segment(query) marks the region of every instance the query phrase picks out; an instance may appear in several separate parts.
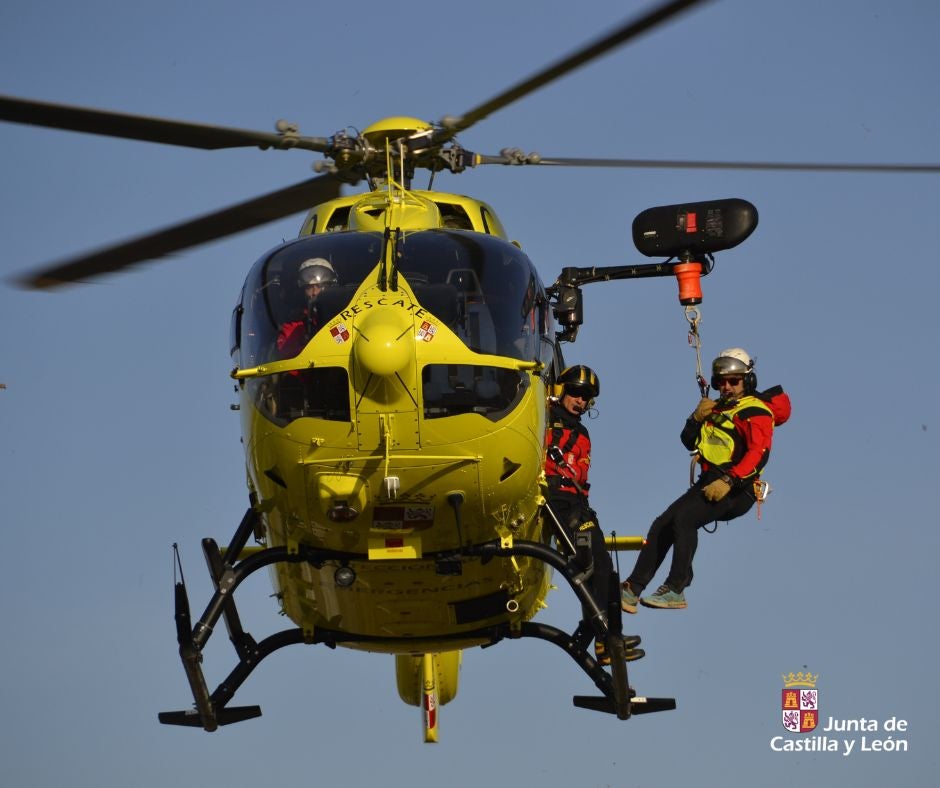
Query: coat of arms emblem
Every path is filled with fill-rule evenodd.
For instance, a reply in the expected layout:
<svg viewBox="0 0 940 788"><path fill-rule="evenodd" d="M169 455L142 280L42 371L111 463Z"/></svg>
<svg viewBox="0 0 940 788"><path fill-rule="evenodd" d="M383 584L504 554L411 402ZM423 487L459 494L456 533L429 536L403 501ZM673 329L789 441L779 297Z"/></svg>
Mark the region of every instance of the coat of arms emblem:
<svg viewBox="0 0 940 788"><path fill-rule="evenodd" d="M816 685L819 675L801 671L796 673L783 674L784 686L782 693L782 725L789 731L793 733L807 733L816 728L819 718L819 692Z"/></svg>

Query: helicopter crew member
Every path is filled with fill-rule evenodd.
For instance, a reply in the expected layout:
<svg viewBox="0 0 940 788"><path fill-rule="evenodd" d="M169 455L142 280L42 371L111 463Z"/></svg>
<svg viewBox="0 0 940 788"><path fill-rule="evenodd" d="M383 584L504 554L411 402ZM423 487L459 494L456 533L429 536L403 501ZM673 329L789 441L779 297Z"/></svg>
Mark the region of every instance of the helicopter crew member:
<svg viewBox="0 0 940 788"><path fill-rule="evenodd" d="M304 293L305 304L302 316L297 319L285 322L281 325L277 339L277 348L283 358L291 358L297 355L321 326L322 322L318 313L316 301L326 288L337 284L338 280L332 264L324 258L312 258L303 262L298 269L297 285Z"/></svg>
<svg viewBox="0 0 940 788"><path fill-rule="evenodd" d="M548 505L573 543L577 533L589 533L594 572L588 582L588 588L601 610L606 610L611 591L610 585L613 566L596 514L590 506L588 498L591 443L588 431L580 417L592 407L595 399L599 394L599 379L592 369L582 364L564 369L555 382L561 389L560 397L552 399L546 437L547 455L545 472L548 485ZM626 658L629 662L643 657L646 653L637 647L640 642L639 636L625 636ZM596 641L595 652L601 664L610 664L604 642Z"/></svg>
<svg viewBox="0 0 940 788"><path fill-rule="evenodd" d="M679 609L688 607L683 591L692 581L692 563L698 543L698 529L712 522L732 520L748 512L756 501L755 485L769 457L774 425L783 423L790 415L789 397L777 386L772 397L757 394L753 360L742 348L729 348L713 360L711 385L720 393L717 402L704 397L687 420L680 437L687 449L698 452L702 471L700 478L653 522L632 572L621 588L621 607L627 613L637 613L637 601L646 606L664 609ZM671 546L673 553L669 575L655 593L638 599L663 562Z"/></svg>

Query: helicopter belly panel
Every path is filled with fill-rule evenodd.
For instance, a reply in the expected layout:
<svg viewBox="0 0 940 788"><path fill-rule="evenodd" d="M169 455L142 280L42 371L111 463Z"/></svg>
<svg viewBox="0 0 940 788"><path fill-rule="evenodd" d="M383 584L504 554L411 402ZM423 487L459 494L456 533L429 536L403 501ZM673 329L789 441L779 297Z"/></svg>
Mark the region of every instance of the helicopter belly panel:
<svg viewBox="0 0 940 788"><path fill-rule="evenodd" d="M304 474L310 527L325 541L323 546L363 553L368 552L369 538L379 536L399 537L412 534L421 536L421 553L451 549L459 542L452 509L446 503L446 493L456 490L465 491L465 517L479 523L483 517L479 457L457 455L436 460L417 456L393 456L387 461L381 456L333 464L322 460L304 465ZM338 522L348 508L356 511L355 517L347 525ZM395 495L389 495L390 479L395 479ZM337 466L347 466L344 473Z"/></svg>
<svg viewBox="0 0 940 788"><path fill-rule="evenodd" d="M399 653L409 650L399 641L442 638L512 618L529 618L519 611L534 611L536 599L541 599L547 591L549 576L538 562L522 560L515 569L510 562L494 561L484 566L478 561L465 561L460 575L441 577L433 560L350 562L349 566L357 573L357 581L347 588L337 587L334 578L335 567L290 567L286 580L282 578L285 612L301 626L312 631L321 626L365 635L377 640L356 646L364 649ZM428 644L423 642L415 651L427 650Z"/></svg>
<svg viewBox="0 0 940 788"><path fill-rule="evenodd" d="M538 383L524 388L516 405L497 421L477 413L429 417L411 401L411 387L398 380L383 387L357 378L353 371L352 394L359 386L365 395L350 403L354 419L346 423L306 417L279 428L258 412L249 427L248 470L257 491L269 546L305 545L336 552L338 557L318 564L281 562L276 569L276 587L284 613L306 631L326 628L363 636L365 641L351 647L398 653L456 648L454 638L492 624L531 619L546 597L551 573L541 561L523 557L487 561L455 554L459 547L497 540L541 540L540 520L544 390ZM476 644L471 637L462 646Z"/></svg>
<svg viewBox="0 0 940 788"><path fill-rule="evenodd" d="M329 562L320 568L305 564L282 565L278 569L284 611L301 626L310 629L326 626L380 638L431 638L473 629L509 617L511 608L528 618L548 589L545 565L529 560L482 562L472 559L448 565L445 555L461 543L477 543L514 531L528 539L536 534L537 486L523 493L519 478L506 479L504 494L482 495L481 463L472 457L443 463L415 457L407 462L398 458L391 469L401 480L402 497L393 501L370 501L352 523L331 523L328 513L334 491L363 497L344 499L355 506L381 488L382 468L366 469L339 475L335 465L321 462L305 465L309 508L306 523L294 525L293 532L307 531L312 542L358 556L346 562L357 578L348 588L337 585L336 574L341 562ZM419 545L416 557L370 559L369 542L376 540L392 545L410 539ZM461 534L452 508L440 499L449 490L465 491ZM387 650L399 652L402 644L388 643Z"/></svg>

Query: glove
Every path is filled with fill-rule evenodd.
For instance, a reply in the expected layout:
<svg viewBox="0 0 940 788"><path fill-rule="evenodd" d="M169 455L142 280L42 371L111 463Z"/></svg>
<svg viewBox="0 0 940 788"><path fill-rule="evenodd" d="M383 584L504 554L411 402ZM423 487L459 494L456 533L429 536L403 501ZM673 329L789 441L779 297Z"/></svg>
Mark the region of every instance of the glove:
<svg viewBox="0 0 940 788"><path fill-rule="evenodd" d="M697 422L700 423L705 420L714 409L716 405L716 402L707 398L702 398L692 415L693 419Z"/></svg>
<svg viewBox="0 0 940 788"><path fill-rule="evenodd" d="M731 490L731 483L729 477L722 477L711 482L703 487L703 491L705 498L711 502L717 502L723 499Z"/></svg>

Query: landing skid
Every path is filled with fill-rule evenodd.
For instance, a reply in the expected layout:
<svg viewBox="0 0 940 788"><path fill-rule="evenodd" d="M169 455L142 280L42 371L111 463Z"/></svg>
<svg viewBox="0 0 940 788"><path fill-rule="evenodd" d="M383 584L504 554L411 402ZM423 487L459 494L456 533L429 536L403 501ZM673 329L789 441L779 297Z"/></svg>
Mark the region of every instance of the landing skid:
<svg viewBox="0 0 940 788"><path fill-rule="evenodd" d="M266 548L232 564L226 558L239 555L256 525L256 516L250 508L224 554L213 539L203 539L203 549L216 590L200 620L191 627L188 597L181 571L175 587L177 637L181 659L193 694L195 709L159 713L160 723L201 728L211 732L224 725L261 716L260 706L227 706L238 689L259 664L272 653L288 645L321 643L333 648L340 644L367 645L371 642L389 643L389 638L318 628L312 633L299 628L286 629L257 642L243 628L234 602L234 591L241 582L257 570L275 563L308 563L318 568L329 561L345 562L365 559L361 555L301 546L295 551L279 548ZM571 634L547 624L528 622L515 626L506 623L433 639L438 645L442 641L482 640L485 648L506 639L533 637L553 644L565 651L594 683L601 693L600 697L576 696L572 700L577 707L614 714L620 719L629 719L632 715L676 708L675 699L638 697L628 682L619 599L607 600L606 610L601 610L585 585L585 574L576 561L539 542L517 541L509 547L496 540L459 551L460 557L479 557L485 562L497 557L530 556L548 563L564 577L588 614L589 621L582 621ZM202 652L219 618L223 618L239 660L234 669L210 694L201 666ZM608 673L587 650L596 638L606 642L612 670ZM422 639L402 639L402 651L423 651ZM610 586L617 590L620 584L615 572Z"/></svg>

